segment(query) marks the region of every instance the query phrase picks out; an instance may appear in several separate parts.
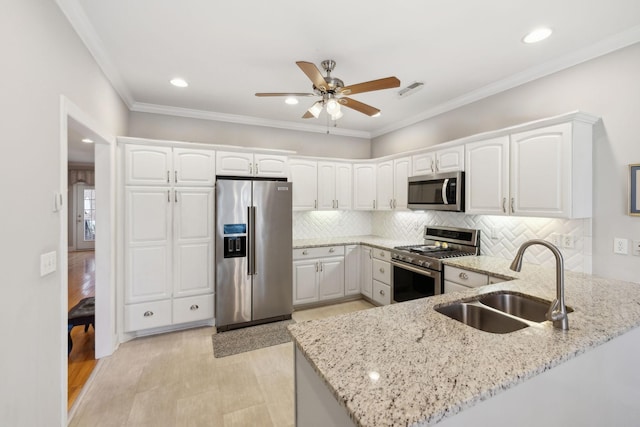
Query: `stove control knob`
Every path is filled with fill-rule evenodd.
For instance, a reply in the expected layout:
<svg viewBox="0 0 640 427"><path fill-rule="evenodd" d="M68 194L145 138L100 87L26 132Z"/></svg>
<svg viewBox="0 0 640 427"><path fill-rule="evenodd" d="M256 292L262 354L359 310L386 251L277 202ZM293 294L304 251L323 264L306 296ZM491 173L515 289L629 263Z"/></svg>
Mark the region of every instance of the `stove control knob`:
<svg viewBox="0 0 640 427"><path fill-rule="evenodd" d="M425 262L422 260L417 260L417 264L421 266L425 266L424 265Z"/></svg>

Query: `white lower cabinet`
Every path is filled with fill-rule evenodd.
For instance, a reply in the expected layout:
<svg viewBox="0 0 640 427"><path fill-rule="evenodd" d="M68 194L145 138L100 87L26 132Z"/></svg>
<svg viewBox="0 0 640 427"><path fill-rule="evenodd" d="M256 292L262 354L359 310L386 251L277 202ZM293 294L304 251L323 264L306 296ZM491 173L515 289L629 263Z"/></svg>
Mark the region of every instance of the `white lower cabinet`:
<svg viewBox="0 0 640 427"><path fill-rule="evenodd" d="M448 293L468 290L472 288L488 285L489 281L489 277L485 274L475 272L459 268L446 265L444 268L444 294Z"/></svg>
<svg viewBox="0 0 640 427"><path fill-rule="evenodd" d="M373 279L372 275L373 265L372 248L368 246L361 246L360 251L361 249L360 260L361 261L360 268L360 283L361 293L368 298L372 298L372 291Z"/></svg>
<svg viewBox="0 0 640 427"><path fill-rule="evenodd" d="M359 245L349 245L345 247L345 296L352 295L356 295L361 293L360 282L360 275L361 253Z"/></svg>
<svg viewBox="0 0 640 427"><path fill-rule="evenodd" d="M326 247L299 249L294 249L293 254L293 305L299 305L340 298L345 295L345 246Z"/></svg>
<svg viewBox="0 0 640 427"><path fill-rule="evenodd" d="M391 290L390 285L380 282L374 279L373 282L373 292L372 299L377 303L381 305L387 305L391 303Z"/></svg>
<svg viewBox="0 0 640 427"><path fill-rule="evenodd" d="M214 313L214 298L213 294L206 294L208 295L203 295L181 298L175 298L173 301L173 323L182 323L193 322L212 318Z"/></svg>
<svg viewBox="0 0 640 427"><path fill-rule="evenodd" d="M371 297L376 304L387 305L391 303L391 265L389 261L391 255L389 251L375 248L372 251L373 262L372 267L372 293Z"/></svg>
<svg viewBox="0 0 640 427"><path fill-rule="evenodd" d="M160 327L170 325L172 320L171 314L172 312L172 304L170 299L165 300L142 303L125 305L124 316L124 330L128 332Z"/></svg>

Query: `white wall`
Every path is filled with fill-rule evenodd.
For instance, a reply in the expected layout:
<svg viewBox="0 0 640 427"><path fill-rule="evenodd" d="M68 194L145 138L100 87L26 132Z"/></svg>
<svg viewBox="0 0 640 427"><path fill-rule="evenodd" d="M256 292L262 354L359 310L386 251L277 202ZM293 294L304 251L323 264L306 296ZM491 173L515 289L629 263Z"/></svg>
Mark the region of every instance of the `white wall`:
<svg viewBox="0 0 640 427"><path fill-rule="evenodd" d="M319 133L314 133L222 122L209 120L187 118L147 113L131 112L130 116L128 136L146 138L233 145L251 147L292 150L301 155L340 158L369 159L371 154L371 144L369 139L358 138Z"/></svg>
<svg viewBox="0 0 640 427"><path fill-rule="evenodd" d="M3 3L0 19L0 39L2 43L2 77L0 103L2 145L4 162L0 172L2 187L2 221L0 240L2 298L0 304L0 319L3 349L0 355L0 426L43 426L62 425L66 417L66 392L62 369L66 360L63 318L67 308L67 298L60 271L41 278L39 274L40 253L58 250L64 237L61 233L61 214L52 212L53 192L66 193L66 186L61 189L60 153L61 95L65 96L114 135L126 133L127 111L117 95L54 2L49 0L21 0Z"/></svg>
<svg viewBox="0 0 640 427"><path fill-rule="evenodd" d="M628 163L640 163L640 129L639 125L640 94L640 43L474 103L395 132L375 138L372 142L372 155L375 157L443 142L465 136L576 110L580 110L601 117L603 122L596 126L594 157L593 273L605 277L640 282L640 257L613 254L613 237L640 240L640 218L627 216L627 199Z"/></svg>

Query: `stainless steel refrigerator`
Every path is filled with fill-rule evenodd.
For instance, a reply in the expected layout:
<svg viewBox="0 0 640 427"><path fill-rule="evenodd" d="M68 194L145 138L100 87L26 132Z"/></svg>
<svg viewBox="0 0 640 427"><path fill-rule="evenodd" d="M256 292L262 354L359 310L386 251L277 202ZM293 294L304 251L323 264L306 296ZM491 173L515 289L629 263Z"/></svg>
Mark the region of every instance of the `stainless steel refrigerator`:
<svg viewBox="0 0 640 427"><path fill-rule="evenodd" d="M291 318L293 309L292 288L292 184L283 181L230 179L219 179L216 183L216 277L215 306L216 326L219 331L260 323Z"/></svg>

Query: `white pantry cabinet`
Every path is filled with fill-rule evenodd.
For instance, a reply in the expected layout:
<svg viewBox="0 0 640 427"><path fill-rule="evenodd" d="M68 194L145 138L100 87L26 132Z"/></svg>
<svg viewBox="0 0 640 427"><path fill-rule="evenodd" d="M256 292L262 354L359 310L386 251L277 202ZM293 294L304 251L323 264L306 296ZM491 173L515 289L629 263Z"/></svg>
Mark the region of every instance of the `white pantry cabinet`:
<svg viewBox="0 0 640 427"><path fill-rule="evenodd" d="M124 186L124 331L130 332L213 318L214 281L213 276L214 242L213 238L215 165L214 151L205 149L201 150L190 148L137 145L126 144L123 149L125 159L124 184L138 183Z"/></svg>
<svg viewBox="0 0 640 427"><path fill-rule="evenodd" d="M482 214L570 218L582 218L591 216L592 190L592 124L576 120L467 144L466 149L465 201L467 214Z"/></svg>
<svg viewBox="0 0 640 427"><path fill-rule="evenodd" d="M376 210L376 164L372 163L355 163L353 166L353 208L356 210Z"/></svg>
<svg viewBox="0 0 640 427"><path fill-rule="evenodd" d="M132 145L126 144L124 148L125 164L125 185L152 185L161 186L165 185L186 186L213 186L215 182L215 151L206 149L199 149L144 145Z"/></svg>
<svg viewBox="0 0 640 427"><path fill-rule="evenodd" d="M301 249L293 249L293 306L340 298L345 295L345 246L324 247Z"/></svg>
<svg viewBox="0 0 640 427"><path fill-rule="evenodd" d="M288 157L280 155L225 151L218 151L216 157L216 166L217 174L223 176L247 176L280 178L288 176Z"/></svg>
<svg viewBox="0 0 640 427"><path fill-rule="evenodd" d="M412 176L425 175L425 174L440 173L456 171L460 171L465 169L464 160L464 144L417 154L412 156Z"/></svg>

